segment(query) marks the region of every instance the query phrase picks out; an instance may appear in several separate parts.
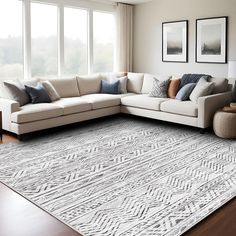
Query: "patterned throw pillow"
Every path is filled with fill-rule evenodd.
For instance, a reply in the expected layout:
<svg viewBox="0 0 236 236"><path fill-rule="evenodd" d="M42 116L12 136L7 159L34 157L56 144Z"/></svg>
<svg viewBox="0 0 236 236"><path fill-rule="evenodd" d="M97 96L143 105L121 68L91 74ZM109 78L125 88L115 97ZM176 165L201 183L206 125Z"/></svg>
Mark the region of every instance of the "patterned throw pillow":
<svg viewBox="0 0 236 236"><path fill-rule="evenodd" d="M153 86L151 92L149 94L150 97L156 97L163 98L167 98L167 93L169 82L169 78L168 80L160 81L156 78L154 78L153 82Z"/></svg>
<svg viewBox="0 0 236 236"><path fill-rule="evenodd" d="M175 99L176 96L179 89L179 87L181 80L179 79L173 79L175 80L171 80L168 87L168 93L167 93L169 98Z"/></svg>

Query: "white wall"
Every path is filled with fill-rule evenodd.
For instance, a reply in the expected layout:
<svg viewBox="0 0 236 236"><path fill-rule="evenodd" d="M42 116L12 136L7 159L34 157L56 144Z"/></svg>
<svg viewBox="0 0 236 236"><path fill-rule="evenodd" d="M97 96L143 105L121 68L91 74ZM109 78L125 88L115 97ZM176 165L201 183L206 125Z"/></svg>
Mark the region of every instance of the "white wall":
<svg viewBox="0 0 236 236"><path fill-rule="evenodd" d="M213 76L227 76L228 70L228 64L209 64L195 63L195 20L198 18L221 16L229 16L229 20L228 24L229 28L228 37L228 60L236 60L236 0L153 0L152 2L138 5L135 6L134 17L134 57L133 67L135 72L144 72L156 74L179 75L189 72L196 73L205 73L210 74ZM171 21L175 21L178 20L189 20L189 63L178 63L162 62L162 22Z"/></svg>

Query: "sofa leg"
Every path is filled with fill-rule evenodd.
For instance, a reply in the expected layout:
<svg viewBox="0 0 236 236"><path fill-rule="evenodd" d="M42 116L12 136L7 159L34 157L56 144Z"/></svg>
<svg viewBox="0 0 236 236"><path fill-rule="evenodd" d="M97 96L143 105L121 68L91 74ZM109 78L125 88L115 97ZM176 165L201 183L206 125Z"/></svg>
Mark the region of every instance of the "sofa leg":
<svg viewBox="0 0 236 236"><path fill-rule="evenodd" d="M206 128L201 128L200 130L200 134L205 134L206 130Z"/></svg>
<svg viewBox="0 0 236 236"><path fill-rule="evenodd" d="M20 141L23 141L23 135L17 135L17 139Z"/></svg>

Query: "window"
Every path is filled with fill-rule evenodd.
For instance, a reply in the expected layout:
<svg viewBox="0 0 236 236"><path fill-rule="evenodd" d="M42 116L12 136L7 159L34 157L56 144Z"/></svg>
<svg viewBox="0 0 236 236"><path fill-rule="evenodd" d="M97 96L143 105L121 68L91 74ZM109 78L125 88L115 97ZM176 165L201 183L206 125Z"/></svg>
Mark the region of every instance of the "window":
<svg viewBox="0 0 236 236"><path fill-rule="evenodd" d="M94 57L93 66L93 71L96 72L113 71L114 51L114 40L115 32L114 15L110 13L107 13L94 11L93 16L93 29L94 41L93 46L94 46L93 50L94 52L93 59Z"/></svg>
<svg viewBox="0 0 236 236"><path fill-rule="evenodd" d="M39 3L31 3L31 29L32 63L31 61L32 67L32 77L39 76L56 76L58 71L57 66L58 62L57 49L58 51L57 42L57 7L52 5L48 5Z"/></svg>
<svg viewBox="0 0 236 236"><path fill-rule="evenodd" d="M17 0L8 0L6 1L0 1L0 79L23 78L23 58L22 25L22 2Z"/></svg>
<svg viewBox="0 0 236 236"><path fill-rule="evenodd" d="M64 43L64 49L65 59L64 57L65 65L64 74L70 75L83 74L88 73L88 11L74 8L64 8L64 36L65 34Z"/></svg>

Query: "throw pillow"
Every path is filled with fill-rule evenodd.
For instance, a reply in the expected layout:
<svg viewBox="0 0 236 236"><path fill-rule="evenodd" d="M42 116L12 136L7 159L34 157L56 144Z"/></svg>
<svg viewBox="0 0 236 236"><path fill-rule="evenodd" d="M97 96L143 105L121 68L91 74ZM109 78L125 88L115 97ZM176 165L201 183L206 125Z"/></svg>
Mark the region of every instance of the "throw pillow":
<svg viewBox="0 0 236 236"><path fill-rule="evenodd" d="M195 88L196 84L197 83L190 83L188 84L187 84L179 90L176 96L176 99L182 101L190 100L189 99L189 97L194 88Z"/></svg>
<svg viewBox="0 0 236 236"><path fill-rule="evenodd" d="M33 104L40 103L50 103L51 101L51 100L48 94L44 88L41 84L39 84L35 87L33 87L25 85L26 91L29 95Z"/></svg>
<svg viewBox="0 0 236 236"><path fill-rule="evenodd" d="M113 79L113 82L117 82L117 81L121 82L119 84L119 93L123 94L127 93L127 84L128 78L127 76L123 76L123 77Z"/></svg>
<svg viewBox="0 0 236 236"><path fill-rule="evenodd" d="M222 93L228 91L228 80L224 78L211 78L207 81L215 83L214 84L214 88L212 92L213 94Z"/></svg>
<svg viewBox="0 0 236 236"><path fill-rule="evenodd" d="M189 83L197 83L201 78L205 78L203 79L207 80L212 77L210 75L200 74L184 74L181 79L181 82L179 88L180 89L184 86Z"/></svg>
<svg viewBox="0 0 236 236"><path fill-rule="evenodd" d="M119 94L119 89L120 81L117 81L113 83L110 83L104 80L102 80L101 87L101 91L100 91L101 93L110 94Z"/></svg>
<svg viewBox="0 0 236 236"><path fill-rule="evenodd" d="M51 100L52 101L56 101L60 99L60 96L54 87L51 83L50 81L42 81L41 83L44 88L47 92Z"/></svg>
<svg viewBox="0 0 236 236"><path fill-rule="evenodd" d="M30 102L30 97L28 95L24 86L21 82L22 81L16 80L18 81L11 81L13 82L7 81L4 82L4 86L6 87L8 92L9 92L10 96L12 99L20 104L20 106L22 106Z"/></svg>
<svg viewBox="0 0 236 236"><path fill-rule="evenodd" d="M167 94L169 98L173 98L174 99L176 97L179 87L181 80L179 79L173 79L175 80L170 80L169 86L168 88L168 92Z"/></svg>
<svg viewBox="0 0 236 236"><path fill-rule="evenodd" d="M214 88L214 83L212 82L208 82L203 78L201 78L194 89L190 95L190 100L196 103L197 103L199 97L207 96L208 95L212 94L212 92Z"/></svg>
<svg viewBox="0 0 236 236"><path fill-rule="evenodd" d="M153 86L151 92L149 94L150 97L156 97L163 98L167 98L167 91L169 83L169 78L168 80L160 81L156 78L154 78L153 82Z"/></svg>

